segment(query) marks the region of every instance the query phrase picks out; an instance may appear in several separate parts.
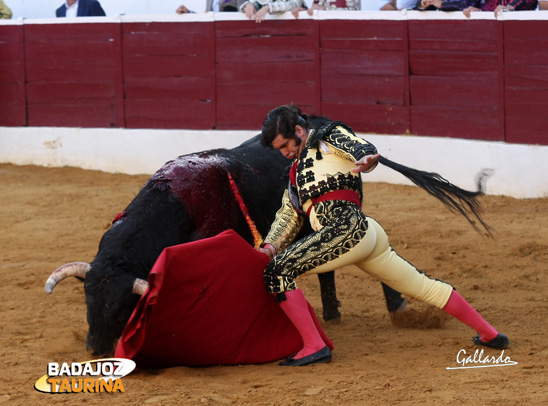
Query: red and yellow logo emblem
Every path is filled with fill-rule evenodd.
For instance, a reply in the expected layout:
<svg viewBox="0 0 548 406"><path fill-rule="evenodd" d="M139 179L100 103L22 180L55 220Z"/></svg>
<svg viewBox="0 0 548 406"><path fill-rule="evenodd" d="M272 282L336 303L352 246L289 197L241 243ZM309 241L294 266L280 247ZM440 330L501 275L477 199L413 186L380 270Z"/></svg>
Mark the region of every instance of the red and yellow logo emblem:
<svg viewBox="0 0 548 406"><path fill-rule="evenodd" d="M86 392L90 393L109 392L124 392L124 390L121 378L129 374L135 369L136 365L134 361L128 359L118 358L111 358L107 359L101 359L76 363L49 363L47 367L47 374L43 376L36 382L34 386L37 391L48 393L71 393Z"/></svg>

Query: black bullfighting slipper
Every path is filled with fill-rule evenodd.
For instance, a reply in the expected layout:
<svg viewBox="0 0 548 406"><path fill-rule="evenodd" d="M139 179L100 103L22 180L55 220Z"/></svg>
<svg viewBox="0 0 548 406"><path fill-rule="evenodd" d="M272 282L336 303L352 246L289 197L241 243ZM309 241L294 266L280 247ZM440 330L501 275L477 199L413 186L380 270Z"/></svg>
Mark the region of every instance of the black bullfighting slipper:
<svg viewBox="0 0 548 406"><path fill-rule="evenodd" d="M499 333L495 338L488 342L486 342L482 341L479 334L475 337L473 338L473 342L477 345L485 346L490 348L499 349L503 349L507 348L510 342L510 341L507 336L501 333Z"/></svg>
<svg viewBox="0 0 548 406"><path fill-rule="evenodd" d="M331 351L327 345L325 347L313 354L297 359L290 357L277 365L284 366L303 366L320 363L326 363L332 361L332 355Z"/></svg>

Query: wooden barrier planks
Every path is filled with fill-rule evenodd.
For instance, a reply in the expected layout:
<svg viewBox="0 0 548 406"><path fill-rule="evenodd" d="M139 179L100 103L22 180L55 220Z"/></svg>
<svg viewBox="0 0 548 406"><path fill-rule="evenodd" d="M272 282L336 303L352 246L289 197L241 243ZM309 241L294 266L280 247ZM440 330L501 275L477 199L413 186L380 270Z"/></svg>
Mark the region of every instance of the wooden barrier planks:
<svg viewBox="0 0 548 406"><path fill-rule="evenodd" d="M378 21L372 20L354 21L350 24L345 20L325 20L320 24L321 80L322 114L331 118L347 122L355 131L395 134L407 133L409 127L408 123L407 36L406 22L398 21Z"/></svg>
<svg viewBox="0 0 548 406"><path fill-rule="evenodd" d="M257 23L239 19L192 21L143 21L29 22L0 24L0 126L41 126L259 130L268 111L279 104L294 103L306 112L320 114L346 122L358 132L425 135L548 145L548 21L544 19L476 20L453 19L357 20L304 19L296 21L290 18Z"/></svg>
<svg viewBox="0 0 548 406"><path fill-rule="evenodd" d="M504 130L502 118L503 110L503 102L500 91L501 75L500 69L501 63L499 48L502 38L496 21L461 21L444 20L442 21L409 21L409 41L411 132L414 134L488 140L504 140Z"/></svg>
<svg viewBox="0 0 548 406"><path fill-rule="evenodd" d="M27 109L29 126L111 127L124 127L121 87L121 47L120 25L108 23L87 23L85 24L49 24L25 25L25 42Z"/></svg>
<svg viewBox="0 0 548 406"><path fill-rule="evenodd" d="M548 21L506 21L504 25L504 77L506 137L505 141L513 143L524 143L548 145L548 29L547 31Z"/></svg>
<svg viewBox="0 0 548 406"><path fill-rule="evenodd" d="M217 129L260 129L268 111L279 105L290 103L300 106L305 112L318 112L320 108L319 82L318 67L319 59L317 22L310 20L296 21L281 20L258 24L247 21L216 21L216 55Z"/></svg>
<svg viewBox="0 0 548 406"><path fill-rule="evenodd" d="M0 31L0 126L26 126L26 121L25 76L23 25L1 25Z"/></svg>
<svg viewBox="0 0 548 406"><path fill-rule="evenodd" d="M124 98L126 115L126 127L131 128L165 128L210 129L215 127L214 32L213 24L198 22L181 23L177 22L149 22L145 23L123 23Z"/></svg>

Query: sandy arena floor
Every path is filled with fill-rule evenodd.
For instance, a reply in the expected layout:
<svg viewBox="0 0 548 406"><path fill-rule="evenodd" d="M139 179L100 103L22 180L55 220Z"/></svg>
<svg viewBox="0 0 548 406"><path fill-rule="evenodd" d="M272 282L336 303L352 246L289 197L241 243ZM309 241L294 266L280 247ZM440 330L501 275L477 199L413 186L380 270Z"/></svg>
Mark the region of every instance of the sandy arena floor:
<svg viewBox="0 0 548 406"><path fill-rule="evenodd" d="M221 404L248 405L464 405L542 405L548 397L547 371L548 351L546 347L548 303L548 199L521 200L497 196L481 197L486 221L495 228L495 239L488 239L477 233L462 217L452 214L437 201L416 187L381 184L367 184L365 210L385 227L396 250L404 257L431 275L452 283L492 324L510 337L512 344L503 354L519 364L511 366L455 370L457 354L462 348L471 356L477 347L470 342L475 332L452 318L436 328L425 328L438 314L416 302L409 302L408 319L422 312L414 328L395 327L386 312L380 284L352 266L337 272L337 284L343 318L340 324L322 324L335 345L333 362L304 368L283 368L275 364L194 368L180 367L158 370L137 370L123 379L125 393L75 394L50 395L34 391L34 383L45 374L47 362L82 362L91 358L84 348L87 329L83 285L75 279L65 280L49 297L43 290L45 280L56 267L71 261L91 261L96 253L99 240L116 214L126 207L149 176L118 175L68 168L4 165L0 167L0 245L1 249L0 274L0 404L19 406L50 404L121 405L138 404L174 405ZM301 287L320 316L319 286L315 276L301 280ZM484 355L500 356L502 351L486 349Z"/></svg>

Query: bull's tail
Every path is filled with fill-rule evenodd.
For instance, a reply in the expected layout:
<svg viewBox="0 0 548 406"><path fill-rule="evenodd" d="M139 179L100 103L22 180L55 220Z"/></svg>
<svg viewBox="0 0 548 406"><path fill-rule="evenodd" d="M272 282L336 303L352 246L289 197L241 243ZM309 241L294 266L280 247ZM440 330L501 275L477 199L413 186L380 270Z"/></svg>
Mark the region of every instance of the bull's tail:
<svg viewBox="0 0 548 406"><path fill-rule="evenodd" d="M492 236L491 227L486 224L482 217L483 211L479 202L476 197L483 194L485 189L485 183L488 177L492 175L492 170L484 170L478 174L476 181L478 190L474 192L462 189L451 183L440 175L436 173L423 171L407 167L380 156L379 161L382 164L400 173L433 196L440 200L446 207L452 211L462 214L478 232L483 233L476 223L476 219L491 238Z"/></svg>

